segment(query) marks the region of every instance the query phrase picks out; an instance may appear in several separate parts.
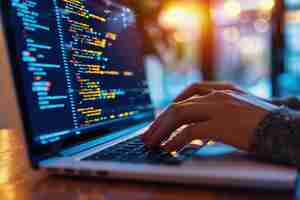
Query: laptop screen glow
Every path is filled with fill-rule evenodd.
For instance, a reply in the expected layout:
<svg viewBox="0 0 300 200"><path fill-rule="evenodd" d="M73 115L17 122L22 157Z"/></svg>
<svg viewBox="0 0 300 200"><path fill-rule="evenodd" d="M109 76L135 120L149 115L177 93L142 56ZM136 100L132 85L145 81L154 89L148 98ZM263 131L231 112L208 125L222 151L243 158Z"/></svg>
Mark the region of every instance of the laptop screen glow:
<svg viewBox="0 0 300 200"><path fill-rule="evenodd" d="M23 107L23 115L26 119L27 134L30 134L30 145L37 149L57 143L71 143L76 140L84 141L104 135L110 134L114 131L153 119L153 110L145 77L142 56L142 43L135 25L135 17L131 10L107 1L95 0L9 0L4 7L5 22L9 34L8 38L12 43L10 50L14 47L15 51L11 55L14 65L14 72L18 75L19 92Z"/></svg>

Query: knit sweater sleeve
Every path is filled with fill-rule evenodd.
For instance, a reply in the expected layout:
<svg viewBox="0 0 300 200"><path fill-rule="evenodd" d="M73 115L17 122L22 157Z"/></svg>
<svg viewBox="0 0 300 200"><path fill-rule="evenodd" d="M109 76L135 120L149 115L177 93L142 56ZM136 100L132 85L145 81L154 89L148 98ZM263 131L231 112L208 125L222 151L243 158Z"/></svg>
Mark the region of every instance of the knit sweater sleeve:
<svg viewBox="0 0 300 200"><path fill-rule="evenodd" d="M292 165L300 168L300 112L296 111L282 105L280 108L268 114L259 124L255 131L251 147L251 151L255 154L257 158L274 162Z"/></svg>

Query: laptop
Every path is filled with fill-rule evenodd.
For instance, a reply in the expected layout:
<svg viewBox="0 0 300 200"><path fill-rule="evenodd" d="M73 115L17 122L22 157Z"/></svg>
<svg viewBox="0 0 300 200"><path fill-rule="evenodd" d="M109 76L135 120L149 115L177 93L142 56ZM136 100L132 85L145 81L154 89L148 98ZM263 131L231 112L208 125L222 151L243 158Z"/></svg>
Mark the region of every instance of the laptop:
<svg viewBox="0 0 300 200"><path fill-rule="evenodd" d="M178 153L169 153L159 149L147 149L139 137L156 116L150 96L143 63L142 40L136 25L135 13L128 8L114 2L102 0L7 0L1 2L2 23L1 30L1 78L6 88L2 92L7 104L6 113L14 119L9 128L21 127L26 142L29 158L34 169L46 171L51 174L59 174L69 176L84 176L114 179L123 179L188 184L202 184L236 186L279 188L289 189L293 188L297 173L293 168L257 162L244 153L217 144L196 148L192 145Z"/></svg>

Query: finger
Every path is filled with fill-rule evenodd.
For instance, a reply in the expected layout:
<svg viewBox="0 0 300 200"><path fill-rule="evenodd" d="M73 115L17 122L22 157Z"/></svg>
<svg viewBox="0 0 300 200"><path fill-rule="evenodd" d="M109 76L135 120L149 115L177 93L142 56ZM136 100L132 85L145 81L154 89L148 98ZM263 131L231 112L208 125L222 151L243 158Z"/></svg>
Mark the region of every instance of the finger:
<svg viewBox="0 0 300 200"><path fill-rule="evenodd" d="M162 121L162 117L163 117L165 112L166 112L168 108L164 109L166 110L163 110L155 120L155 121L150 124L150 125L142 135L141 138L144 142L148 141L152 134L155 130L157 130L160 124L157 122Z"/></svg>
<svg viewBox="0 0 300 200"><path fill-rule="evenodd" d="M215 107L206 112L207 116L212 113L212 110L216 108L216 106L222 105L227 100L233 98L228 94L234 91L212 91L209 95L193 97L184 101L177 103L175 103L161 114L150 127L142 136L143 141L150 146L152 145L152 140L157 137L155 135L160 133L160 132L165 130L159 127L163 126L165 127L174 126L173 130L177 128L185 123L190 123L208 120L208 118L199 118L204 109L200 107L198 111L196 105L190 112L197 116L194 118L190 118L180 111L182 109L190 104L209 104L207 105L214 104L219 104L213 106ZM181 119L181 113L183 116L182 122L179 121L179 126L171 125L167 126L168 122L172 123L170 118L175 118ZM159 145L159 142L161 142L171 134L168 132L164 132L161 136L160 141L154 141L154 146ZM177 112L172 110L178 110Z"/></svg>
<svg viewBox="0 0 300 200"><path fill-rule="evenodd" d="M188 126L185 128L176 136L165 145L163 147L165 150L170 152L174 151L178 151L195 139L208 139L206 138L214 139L212 134L216 132L215 127L216 127L214 122L212 121L208 121L206 122L200 123Z"/></svg>
<svg viewBox="0 0 300 200"><path fill-rule="evenodd" d="M194 84L190 86L186 89L177 97L176 98L174 101L175 102L179 102L189 98L195 95L205 95L210 93L211 91L212 90L205 87L202 87L201 84Z"/></svg>
<svg viewBox="0 0 300 200"><path fill-rule="evenodd" d="M210 87L216 90L230 90L242 93L245 93L245 91L241 88L232 83L227 81L222 81L224 82L217 81L219 82L207 82L201 83L207 87Z"/></svg>
<svg viewBox="0 0 300 200"><path fill-rule="evenodd" d="M173 101L178 102L179 102L189 98L195 95L206 95L210 93L214 90L230 90L235 91L240 93L244 93L245 92L241 89L231 84L227 83L218 82L214 83L212 82L208 82L206 83L197 83L192 85L185 90Z"/></svg>
<svg viewBox="0 0 300 200"><path fill-rule="evenodd" d="M195 96L188 99L184 101L177 103L175 103L161 114L150 127L143 135L142 138L144 142L150 146L151 146L151 142L150 141L154 138L155 132L160 132L159 129L160 126L165 126L164 121L168 120L169 119L164 120L165 116L171 115L173 114L167 114L173 112L171 111L178 108L175 107L184 107L179 105L186 105L187 107L188 103L206 103L210 104L212 103L223 102L230 97L226 92L220 91L214 91L209 94L204 96ZM162 136L162 140L170 134L166 132L164 136ZM193 120L187 118L189 117L185 116L184 115L185 119L183 120ZM156 143L155 141L155 145L159 145ZM194 111L191 112L195 112L195 109ZM175 112L174 117L176 114ZM178 127L173 127L176 128Z"/></svg>
<svg viewBox="0 0 300 200"><path fill-rule="evenodd" d="M148 144L151 139L151 138L155 132L162 124L165 120L164 119L168 114L166 113L170 112L171 107L169 107L162 112L160 114L155 120L143 134L142 136L142 140L143 140L145 144Z"/></svg>
<svg viewBox="0 0 300 200"><path fill-rule="evenodd" d="M187 103L183 104L173 104L159 119L154 122L157 128L156 130L152 130L145 134L149 134L146 140L144 140L145 144L149 146L159 146L166 139L177 129L183 125L188 124L202 122L210 120L212 115L216 114L216 109L218 106L214 103Z"/></svg>
<svg viewBox="0 0 300 200"><path fill-rule="evenodd" d="M144 142L147 143L147 141L151 140L153 133L154 132L161 126L161 122L164 121L163 119L166 114L167 116L167 112L171 112L169 111L173 108L171 107L176 107L175 102L174 105L172 105L168 108L161 112L160 114L156 119L142 135L141 137ZM194 96L184 101L176 103L176 104L191 103L195 102L194 103L202 101L200 100L201 98L204 102L205 100L204 98L207 96Z"/></svg>
<svg viewBox="0 0 300 200"><path fill-rule="evenodd" d="M178 103L197 103L195 102L204 103L209 103L213 102L224 101L232 98L232 96L230 94L238 93L236 91L228 90L212 90L209 94L201 96L193 96L187 99L180 102Z"/></svg>

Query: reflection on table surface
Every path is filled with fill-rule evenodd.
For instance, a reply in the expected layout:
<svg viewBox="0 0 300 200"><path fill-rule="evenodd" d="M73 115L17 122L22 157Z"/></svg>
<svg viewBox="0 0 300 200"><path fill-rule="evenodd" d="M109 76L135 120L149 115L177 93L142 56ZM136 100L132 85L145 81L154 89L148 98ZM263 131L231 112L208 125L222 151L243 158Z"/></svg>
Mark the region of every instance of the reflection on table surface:
<svg viewBox="0 0 300 200"><path fill-rule="evenodd" d="M146 183L127 181L120 181L65 177L59 176L48 176L40 172L32 171L26 157L26 151L19 133L6 130L0 132L0 200L78 200L152 200L201 199L207 199L211 200L220 199L264 199L293 199L294 195L293 192L267 191L261 191L246 189L237 189L221 188L202 186L191 186L170 184Z"/></svg>

